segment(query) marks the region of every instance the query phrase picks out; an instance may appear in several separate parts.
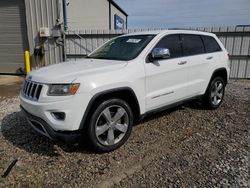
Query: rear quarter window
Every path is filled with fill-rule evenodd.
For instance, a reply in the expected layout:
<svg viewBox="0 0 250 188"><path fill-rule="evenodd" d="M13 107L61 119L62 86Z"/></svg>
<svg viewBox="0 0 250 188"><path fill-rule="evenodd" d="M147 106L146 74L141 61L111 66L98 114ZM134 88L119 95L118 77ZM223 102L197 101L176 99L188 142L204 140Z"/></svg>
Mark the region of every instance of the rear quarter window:
<svg viewBox="0 0 250 188"><path fill-rule="evenodd" d="M209 36L202 36L202 39L204 43L206 52L209 53L221 51L223 50L221 48L215 39L213 37Z"/></svg>

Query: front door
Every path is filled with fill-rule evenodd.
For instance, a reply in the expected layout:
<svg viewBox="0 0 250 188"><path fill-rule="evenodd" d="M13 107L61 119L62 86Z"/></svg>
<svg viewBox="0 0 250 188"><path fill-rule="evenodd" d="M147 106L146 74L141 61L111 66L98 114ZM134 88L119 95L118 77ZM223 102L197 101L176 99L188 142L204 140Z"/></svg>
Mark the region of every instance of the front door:
<svg viewBox="0 0 250 188"><path fill-rule="evenodd" d="M172 35L168 35L162 38L159 42L154 48L168 48L170 52L170 57L166 59L160 59L153 62L145 62L146 80L146 110L148 111L156 109L179 101L185 99L187 89L186 85L188 81L187 78L187 72L188 74L187 65L188 67L185 57L182 57L182 51L180 39L180 35L176 34Z"/></svg>

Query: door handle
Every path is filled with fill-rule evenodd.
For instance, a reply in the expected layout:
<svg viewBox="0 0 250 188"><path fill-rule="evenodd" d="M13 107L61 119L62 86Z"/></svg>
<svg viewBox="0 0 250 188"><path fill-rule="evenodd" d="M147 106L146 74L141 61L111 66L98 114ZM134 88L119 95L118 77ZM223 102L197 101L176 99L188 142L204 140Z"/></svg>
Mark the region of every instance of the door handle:
<svg viewBox="0 0 250 188"><path fill-rule="evenodd" d="M182 61L177 64L179 65L183 65L187 63L187 61Z"/></svg>
<svg viewBox="0 0 250 188"><path fill-rule="evenodd" d="M210 56L205 59L209 60L213 59L213 56Z"/></svg>

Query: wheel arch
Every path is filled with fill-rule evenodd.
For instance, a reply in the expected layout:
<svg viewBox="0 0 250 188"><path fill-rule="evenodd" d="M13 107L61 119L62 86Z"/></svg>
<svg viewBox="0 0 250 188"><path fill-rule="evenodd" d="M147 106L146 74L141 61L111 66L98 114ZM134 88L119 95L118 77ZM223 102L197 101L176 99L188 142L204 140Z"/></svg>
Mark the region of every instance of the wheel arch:
<svg viewBox="0 0 250 188"><path fill-rule="evenodd" d="M105 100L111 98L119 98L126 101L130 106L134 116L135 121L136 120L138 120L140 116L140 106L138 100L134 91L129 87L119 87L121 88L116 88L107 90L97 93L93 96L88 104L88 105L83 116L82 120L80 124L80 130L82 130L87 126L85 126L88 121L90 118L91 113L95 108L98 105Z"/></svg>
<svg viewBox="0 0 250 188"><path fill-rule="evenodd" d="M227 69L223 67L224 68L219 68L215 70L214 71L212 75L211 76L206 89L205 91L205 95L206 94L209 88L211 82L214 78L218 76L222 77L222 78L224 81L225 85L227 85L228 78L228 74Z"/></svg>
<svg viewBox="0 0 250 188"><path fill-rule="evenodd" d="M218 76L222 77L226 86L228 79L228 73L226 68L218 68L220 69L216 69L213 73L210 79L209 84L212 80L212 79Z"/></svg>

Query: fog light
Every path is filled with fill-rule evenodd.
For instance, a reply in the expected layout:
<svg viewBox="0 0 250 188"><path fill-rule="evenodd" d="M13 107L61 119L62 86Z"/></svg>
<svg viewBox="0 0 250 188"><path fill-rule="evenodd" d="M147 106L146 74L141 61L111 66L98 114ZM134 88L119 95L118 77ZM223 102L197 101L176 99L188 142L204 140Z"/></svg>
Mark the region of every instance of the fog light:
<svg viewBox="0 0 250 188"><path fill-rule="evenodd" d="M52 116L57 120L65 120L65 116L66 116L64 112L51 112Z"/></svg>

